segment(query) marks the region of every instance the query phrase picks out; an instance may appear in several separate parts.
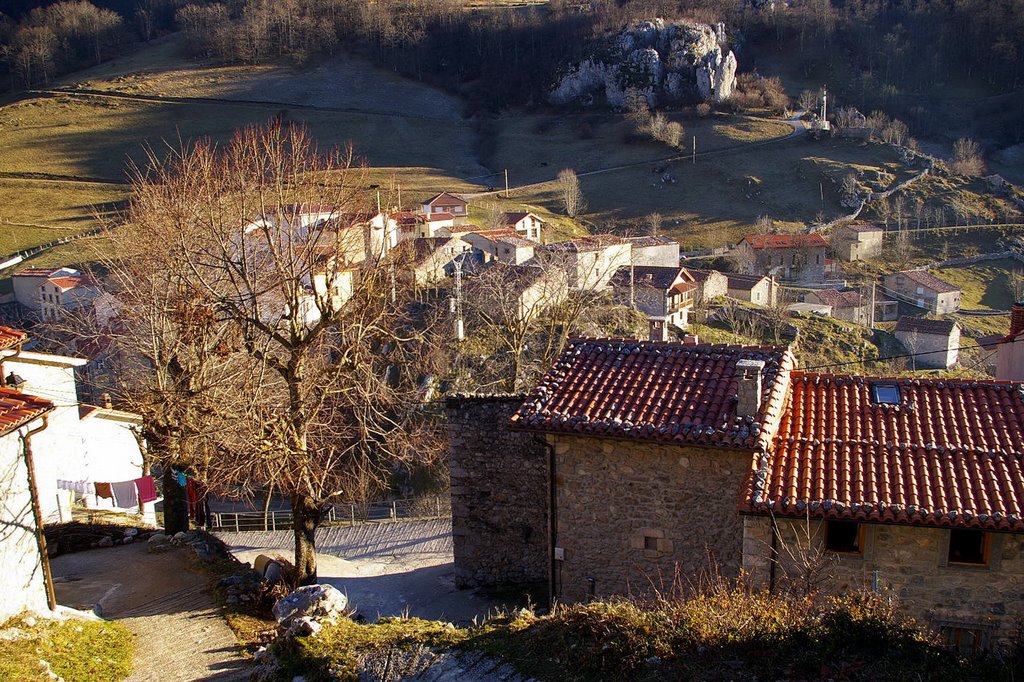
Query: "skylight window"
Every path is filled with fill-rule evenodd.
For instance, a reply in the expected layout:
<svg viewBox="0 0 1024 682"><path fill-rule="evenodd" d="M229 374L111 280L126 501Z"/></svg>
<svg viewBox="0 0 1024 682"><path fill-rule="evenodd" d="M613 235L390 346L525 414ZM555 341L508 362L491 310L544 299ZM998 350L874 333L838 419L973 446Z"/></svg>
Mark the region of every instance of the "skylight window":
<svg viewBox="0 0 1024 682"><path fill-rule="evenodd" d="M872 401L877 404L884 404L899 405L901 402L901 395L899 386L894 383L879 383L872 385Z"/></svg>

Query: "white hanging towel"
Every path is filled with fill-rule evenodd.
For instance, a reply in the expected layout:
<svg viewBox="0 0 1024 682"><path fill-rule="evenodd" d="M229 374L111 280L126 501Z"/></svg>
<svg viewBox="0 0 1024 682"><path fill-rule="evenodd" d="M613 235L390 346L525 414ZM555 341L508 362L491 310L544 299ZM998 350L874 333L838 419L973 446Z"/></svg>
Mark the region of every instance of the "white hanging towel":
<svg viewBox="0 0 1024 682"><path fill-rule="evenodd" d="M81 481L57 480L57 489L73 491L85 495L91 495L95 493L95 489L93 483L90 481Z"/></svg>

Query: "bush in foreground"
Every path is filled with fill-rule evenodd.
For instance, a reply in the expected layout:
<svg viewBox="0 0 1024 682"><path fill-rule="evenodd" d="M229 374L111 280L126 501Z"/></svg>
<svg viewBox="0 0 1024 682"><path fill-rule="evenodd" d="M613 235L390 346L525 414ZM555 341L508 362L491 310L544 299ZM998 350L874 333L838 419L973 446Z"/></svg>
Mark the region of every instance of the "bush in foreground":
<svg viewBox="0 0 1024 682"><path fill-rule="evenodd" d="M347 621L325 627L317 636L279 642L274 646L287 678L301 673L309 680L356 680L367 661L400 652L415 659L424 650L479 651L539 680L746 680L1009 679L1007 667L994 660L969 662L943 649L933 635L903 616L889 600L873 595L858 595L814 601L802 598L782 598L738 588L681 599L641 603L623 600L557 607L550 615L539 616L527 610L496 617L477 627L459 629L447 624L415 619L387 619L370 626Z"/></svg>

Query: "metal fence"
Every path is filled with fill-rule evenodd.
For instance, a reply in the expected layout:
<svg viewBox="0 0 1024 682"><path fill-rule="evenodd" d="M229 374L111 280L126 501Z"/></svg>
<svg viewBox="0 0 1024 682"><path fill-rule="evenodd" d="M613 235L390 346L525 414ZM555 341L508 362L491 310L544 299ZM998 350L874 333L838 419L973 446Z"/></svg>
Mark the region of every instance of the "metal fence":
<svg viewBox="0 0 1024 682"><path fill-rule="evenodd" d="M415 519L451 517L450 499L447 495L424 497L360 504L331 504L324 507L321 524L355 525L359 523L382 522ZM268 531L292 529L292 510L269 510L271 511L211 512L211 530L236 531Z"/></svg>

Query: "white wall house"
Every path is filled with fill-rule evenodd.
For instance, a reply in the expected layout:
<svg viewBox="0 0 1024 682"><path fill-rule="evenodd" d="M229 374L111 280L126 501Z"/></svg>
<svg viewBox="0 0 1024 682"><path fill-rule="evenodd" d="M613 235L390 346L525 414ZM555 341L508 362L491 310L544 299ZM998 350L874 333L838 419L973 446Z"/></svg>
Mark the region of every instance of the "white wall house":
<svg viewBox="0 0 1024 682"><path fill-rule="evenodd" d="M15 300L23 307L47 320L57 319L66 311L88 305L98 292L95 282L87 275L73 268L62 267L60 268L31 268L17 272L12 277L12 282Z"/></svg>
<svg viewBox="0 0 1024 682"><path fill-rule="evenodd" d="M521 238L540 243L541 241L541 233L544 222L536 215L530 212L505 212L500 217L498 223L495 227L501 229L514 229Z"/></svg>
<svg viewBox="0 0 1024 682"><path fill-rule="evenodd" d="M38 526L33 509L31 488L23 437L44 424L44 417L53 406L49 402L8 389L0 387L0 414L3 418L0 430L0 540L0 573L2 577L3 597L0 601L0 623L23 611L42 612L48 608L43 566L44 558L37 543ZM36 447L36 436L28 436L31 449Z"/></svg>
<svg viewBox="0 0 1024 682"><path fill-rule="evenodd" d="M137 479L143 475L142 451L132 430L141 425L141 418L130 413L83 405L79 402L74 369L88 363L85 359L24 351L0 350L0 366L6 387L53 402L53 409L48 416L46 429L32 439L38 495L45 524L71 520L72 502L76 496L89 508L112 509L138 513L141 508L119 509L111 500L71 492L58 487L58 481L95 482L117 482ZM155 522L153 504L149 503L141 510L148 521Z"/></svg>

